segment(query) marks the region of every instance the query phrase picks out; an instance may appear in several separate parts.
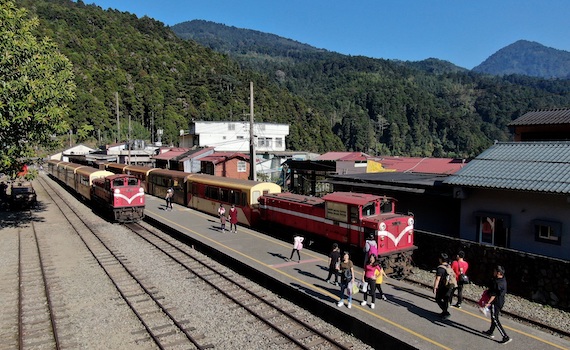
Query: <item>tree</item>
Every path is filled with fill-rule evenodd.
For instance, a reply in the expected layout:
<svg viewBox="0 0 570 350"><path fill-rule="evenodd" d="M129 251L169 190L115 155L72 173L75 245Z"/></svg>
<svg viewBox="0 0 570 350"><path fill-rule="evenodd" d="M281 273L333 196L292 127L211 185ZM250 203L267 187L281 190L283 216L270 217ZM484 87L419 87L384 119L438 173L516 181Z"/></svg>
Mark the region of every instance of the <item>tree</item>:
<svg viewBox="0 0 570 350"><path fill-rule="evenodd" d="M53 148L57 142L54 135L65 133L68 128L66 121L69 109L68 104L73 101L75 94L74 78L70 61L58 51L55 45L47 38L39 40L31 34L39 22L36 18L29 19L26 10L17 8L11 0L0 0L0 72L0 171L14 176L24 163L30 163L30 159L37 156L38 148Z"/></svg>

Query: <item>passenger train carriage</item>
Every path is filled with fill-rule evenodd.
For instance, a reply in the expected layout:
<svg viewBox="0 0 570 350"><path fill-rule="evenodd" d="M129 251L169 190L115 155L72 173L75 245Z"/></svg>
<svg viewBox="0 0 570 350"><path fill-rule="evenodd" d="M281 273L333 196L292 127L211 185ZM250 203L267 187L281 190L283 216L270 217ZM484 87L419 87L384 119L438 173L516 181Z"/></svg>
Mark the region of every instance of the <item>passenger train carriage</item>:
<svg viewBox="0 0 570 350"><path fill-rule="evenodd" d="M260 182L248 180L227 178L201 174L189 175L187 183L188 206L213 215L217 215L217 211L220 203L227 206L234 204L238 212L238 223L249 226L256 226L260 218L259 207L259 198L264 195L272 194L281 192L281 187L277 184L266 182Z"/></svg>

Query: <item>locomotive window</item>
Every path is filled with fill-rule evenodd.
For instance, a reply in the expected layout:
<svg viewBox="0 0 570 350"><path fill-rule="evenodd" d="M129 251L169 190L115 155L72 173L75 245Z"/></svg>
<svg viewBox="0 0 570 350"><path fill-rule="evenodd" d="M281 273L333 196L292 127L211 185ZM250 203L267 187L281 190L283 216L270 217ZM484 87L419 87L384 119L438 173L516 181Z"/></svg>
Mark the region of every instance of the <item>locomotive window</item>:
<svg viewBox="0 0 570 350"><path fill-rule="evenodd" d="M230 202L231 204L235 204L239 206L241 206L241 195L240 197L241 192L231 190L230 193Z"/></svg>
<svg viewBox="0 0 570 350"><path fill-rule="evenodd" d="M393 205L392 201L384 200L381 203L381 208L380 206L381 212L382 213L392 213L393 211Z"/></svg>
<svg viewBox="0 0 570 350"><path fill-rule="evenodd" d="M376 213L375 208L376 210L375 202L370 202L372 203L367 203L362 209L362 215L365 216L372 216L376 215Z"/></svg>
<svg viewBox="0 0 570 350"><path fill-rule="evenodd" d="M353 223L357 223L359 219L358 207L354 206L350 206L350 222Z"/></svg>
<svg viewBox="0 0 570 350"><path fill-rule="evenodd" d="M123 186L124 184L124 183L123 179L116 179L114 180L113 181L113 187Z"/></svg>
<svg viewBox="0 0 570 350"><path fill-rule="evenodd" d="M131 186L136 186L138 184L138 180L135 178L129 178L128 181L128 185Z"/></svg>

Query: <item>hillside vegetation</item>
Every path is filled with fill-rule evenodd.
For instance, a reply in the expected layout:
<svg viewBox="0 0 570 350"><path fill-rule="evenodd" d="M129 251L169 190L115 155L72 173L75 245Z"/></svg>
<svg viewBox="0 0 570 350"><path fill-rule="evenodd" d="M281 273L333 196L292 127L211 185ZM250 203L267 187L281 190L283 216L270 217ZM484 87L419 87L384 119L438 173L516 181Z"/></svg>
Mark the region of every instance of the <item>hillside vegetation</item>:
<svg viewBox="0 0 570 350"><path fill-rule="evenodd" d="M555 78L570 79L570 52L547 47L538 43L524 40L520 40L498 51L482 63L473 69L473 71L483 73L495 75L506 75L515 74L546 78Z"/></svg>
<svg viewBox="0 0 570 350"><path fill-rule="evenodd" d="M566 107L570 106L570 82L566 80L548 80L519 76L494 77L475 73L441 60L431 59L419 62L407 62L343 55L314 48L284 39L278 40L255 31L236 28L204 21L190 21L171 27L180 37L189 38L215 50L219 50L231 56L242 65L266 75L294 94L304 98L330 118L335 132L342 139L347 150L358 150L396 155L469 157L478 154L496 140L503 141L511 139L507 124L530 110Z"/></svg>
<svg viewBox="0 0 570 350"><path fill-rule="evenodd" d="M498 78L479 75L436 59L419 62L403 62L342 55L268 34L197 21L189 22L170 28L155 20L117 11L104 11L99 7L66 0L18 0L17 4L26 8L41 20L37 35L50 37L73 63L78 96L72 108L70 121L76 141L100 140L105 143L116 139L116 92L119 98L121 140L126 139L128 116L132 121L131 138L151 139L150 130L165 129L163 142L176 144L179 129L187 129L191 120L249 120L249 81L255 82L255 121L289 123L291 128L287 143L288 149L321 152L332 150L348 150L407 156L466 157L478 154L496 140L509 140L508 123L529 110L570 106L570 82L559 80L546 80L516 76Z"/></svg>
<svg viewBox="0 0 570 350"><path fill-rule="evenodd" d="M103 11L100 7L66 0L24 0L15 2L40 19L37 35L50 37L73 63L77 87L77 98L72 107L70 123L77 141L82 142L101 138L102 143L116 140L116 92L118 96L121 131L120 139L124 141L128 135L128 118L131 118L131 139L140 138L151 140L150 130L164 129L163 143L177 145L179 130L187 129L190 120L249 120L249 82L254 81L255 120L261 122L291 123L288 146L295 150L324 151L328 149L342 149L341 140L332 133L328 119L300 98L279 87L257 72L242 69L235 61L191 41L183 41L162 23L147 17L139 18L132 14L116 11Z"/></svg>

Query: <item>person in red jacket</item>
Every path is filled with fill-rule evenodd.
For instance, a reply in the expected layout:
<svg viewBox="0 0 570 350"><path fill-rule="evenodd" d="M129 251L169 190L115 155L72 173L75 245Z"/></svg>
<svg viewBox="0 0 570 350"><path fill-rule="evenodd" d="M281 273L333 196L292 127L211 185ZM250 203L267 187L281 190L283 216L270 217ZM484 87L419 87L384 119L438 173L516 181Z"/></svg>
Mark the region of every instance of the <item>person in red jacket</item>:
<svg viewBox="0 0 570 350"><path fill-rule="evenodd" d="M232 233L237 233L238 212L234 205L236 204L232 204L230 209L229 211L230 231Z"/></svg>
<svg viewBox="0 0 570 350"><path fill-rule="evenodd" d="M461 274L467 275L467 272L469 265L464 259L465 255L464 251L459 251L456 257L456 260L452 262L451 267L455 273L457 281L457 287L452 292L450 296L450 305L452 302L453 296L456 290L457 292L457 302L454 306L460 309L463 300L463 296L462 294L464 285L459 279Z"/></svg>

